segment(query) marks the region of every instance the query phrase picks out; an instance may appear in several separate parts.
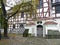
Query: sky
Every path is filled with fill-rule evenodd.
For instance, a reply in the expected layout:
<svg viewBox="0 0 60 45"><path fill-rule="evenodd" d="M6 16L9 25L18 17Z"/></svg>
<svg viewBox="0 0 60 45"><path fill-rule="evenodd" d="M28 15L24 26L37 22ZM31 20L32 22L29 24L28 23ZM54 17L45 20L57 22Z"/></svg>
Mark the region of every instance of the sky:
<svg viewBox="0 0 60 45"><path fill-rule="evenodd" d="M16 5L15 1L17 0L7 0L6 3L7 7L6 5L5 9L8 10L15 5ZM18 0L17 1L18 3Z"/></svg>

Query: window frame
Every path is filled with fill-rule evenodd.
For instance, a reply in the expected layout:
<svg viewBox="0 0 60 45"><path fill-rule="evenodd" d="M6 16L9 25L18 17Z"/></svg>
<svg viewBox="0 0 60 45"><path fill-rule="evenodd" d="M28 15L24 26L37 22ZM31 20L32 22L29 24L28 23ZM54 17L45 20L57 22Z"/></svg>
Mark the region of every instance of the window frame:
<svg viewBox="0 0 60 45"><path fill-rule="evenodd" d="M60 13L60 6L55 6L55 11L56 15L58 13Z"/></svg>

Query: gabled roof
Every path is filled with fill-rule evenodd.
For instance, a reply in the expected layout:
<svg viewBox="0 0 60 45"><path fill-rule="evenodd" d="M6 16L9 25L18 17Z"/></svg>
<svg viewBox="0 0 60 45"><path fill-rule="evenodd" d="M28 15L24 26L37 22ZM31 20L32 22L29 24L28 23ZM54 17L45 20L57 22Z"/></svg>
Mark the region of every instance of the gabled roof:
<svg viewBox="0 0 60 45"><path fill-rule="evenodd" d="M48 21L43 24L45 25L54 24L58 24L56 22L52 21Z"/></svg>

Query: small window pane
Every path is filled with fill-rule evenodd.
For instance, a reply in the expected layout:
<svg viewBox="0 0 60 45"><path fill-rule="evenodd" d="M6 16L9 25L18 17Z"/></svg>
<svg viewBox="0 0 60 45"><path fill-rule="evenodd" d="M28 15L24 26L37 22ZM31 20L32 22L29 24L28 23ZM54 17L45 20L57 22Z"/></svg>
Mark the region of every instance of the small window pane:
<svg viewBox="0 0 60 45"><path fill-rule="evenodd" d="M13 24L13 29L15 29L15 24Z"/></svg>
<svg viewBox="0 0 60 45"><path fill-rule="evenodd" d="M24 12L21 12L21 18L24 18Z"/></svg>
<svg viewBox="0 0 60 45"><path fill-rule="evenodd" d="M56 11L55 9L56 13L60 13L60 6L57 6L55 7Z"/></svg>

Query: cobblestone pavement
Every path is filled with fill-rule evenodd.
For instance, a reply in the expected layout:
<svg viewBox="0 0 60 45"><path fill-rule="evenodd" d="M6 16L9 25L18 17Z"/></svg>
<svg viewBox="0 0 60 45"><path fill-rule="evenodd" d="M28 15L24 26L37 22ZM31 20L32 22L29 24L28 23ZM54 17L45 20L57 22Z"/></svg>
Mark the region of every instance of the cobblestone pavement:
<svg viewBox="0 0 60 45"><path fill-rule="evenodd" d="M10 38L7 44L6 45L60 45L60 39L47 39L36 37L24 37L20 36L16 36L14 37L10 37ZM0 43L0 45L4 45L6 44L4 43Z"/></svg>

